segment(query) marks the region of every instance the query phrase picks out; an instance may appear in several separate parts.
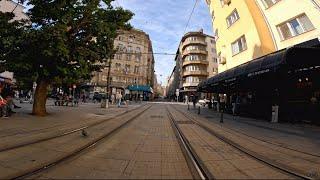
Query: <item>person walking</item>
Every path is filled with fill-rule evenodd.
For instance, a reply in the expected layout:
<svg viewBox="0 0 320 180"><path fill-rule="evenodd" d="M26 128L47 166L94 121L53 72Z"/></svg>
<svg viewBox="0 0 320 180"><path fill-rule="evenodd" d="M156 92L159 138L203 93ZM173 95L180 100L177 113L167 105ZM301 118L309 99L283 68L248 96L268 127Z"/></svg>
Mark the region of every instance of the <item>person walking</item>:
<svg viewBox="0 0 320 180"><path fill-rule="evenodd" d="M117 92L116 97L116 99L117 103L119 109L121 105L121 101L122 97L121 93Z"/></svg>

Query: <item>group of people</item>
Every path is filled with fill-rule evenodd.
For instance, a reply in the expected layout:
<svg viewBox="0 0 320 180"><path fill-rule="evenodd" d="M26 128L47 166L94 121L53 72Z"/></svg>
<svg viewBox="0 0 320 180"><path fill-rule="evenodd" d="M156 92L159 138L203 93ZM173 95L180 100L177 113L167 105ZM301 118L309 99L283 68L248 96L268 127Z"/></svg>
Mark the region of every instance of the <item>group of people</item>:
<svg viewBox="0 0 320 180"><path fill-rule="evenodd" d="M22 108L15 104L13 100L15 95L15 93L10 87L3 83L0 83L0 117L8 118L10 116L14 113L16 113L12 110L15 108Z"/></svg>
<svg viewBox="0 0 320 180"><path fill-rule="evenodd" d="M57 95L56 98L55 103L54 101L55 106L68 106L70 102L73 106L78 106L79 102L79 97L77 96L76 95L73 99L73 96L71 94L69 95L65 93L66 94L61 94L61 93Z"/></svg>

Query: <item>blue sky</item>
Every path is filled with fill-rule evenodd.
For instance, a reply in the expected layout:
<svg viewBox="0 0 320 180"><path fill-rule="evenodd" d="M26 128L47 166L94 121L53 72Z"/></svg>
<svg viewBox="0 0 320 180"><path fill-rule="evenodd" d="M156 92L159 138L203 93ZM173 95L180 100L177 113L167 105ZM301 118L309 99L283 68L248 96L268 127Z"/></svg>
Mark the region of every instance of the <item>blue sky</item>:
<svg viewBox="0 0 320 180"><path fill-rule="evenodd" d="M153 46L153 51L157 53L176 53L180 41L194 4L196 0L117 0L113 3L117 6L122 6L123 8L131 10L135 15L131 21L131 23L135 28L143 30L150 35ZM211 25L211 20L209 10L204 0L199 0L186 32L191 31L197 31L204 28L204 33L212 35L213 33ZM171 73L175 63L174 60L174 56L155 55L155 70L158 77L158 83L162 82L163 85L166 84L166 79Z"/></svg>

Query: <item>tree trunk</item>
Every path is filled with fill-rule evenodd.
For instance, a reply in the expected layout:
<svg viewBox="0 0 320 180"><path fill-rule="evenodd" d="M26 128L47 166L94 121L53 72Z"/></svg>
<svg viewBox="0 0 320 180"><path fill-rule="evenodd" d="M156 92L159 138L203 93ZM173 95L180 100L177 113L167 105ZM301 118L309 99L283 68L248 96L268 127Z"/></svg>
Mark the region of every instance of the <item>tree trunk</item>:
<svg viewBox="0 0 320 180"><path fill-rule="evenodd" d="M39 80L37 84L37 85L34 97L33 110L32 114L38 116L45 116L47 115L46 108L47 93L47 89L49 85L49 83L47 81L43 80Z"/></svg>

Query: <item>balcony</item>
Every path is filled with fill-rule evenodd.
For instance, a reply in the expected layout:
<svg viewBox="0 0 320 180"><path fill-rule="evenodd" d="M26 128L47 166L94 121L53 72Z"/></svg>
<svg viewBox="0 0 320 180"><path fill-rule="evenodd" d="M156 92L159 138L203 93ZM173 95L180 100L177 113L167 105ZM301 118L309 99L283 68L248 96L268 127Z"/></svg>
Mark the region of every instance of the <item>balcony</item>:
<svg viewBox="0 0 320 180"><path fill-rule="evenodd" d="M209 53L205 50L201 50L197 49L199 50L184 50L183 53L182 58L183 58L188 55L191 54L201 54L206 55Z"/></svg>
<svg viewBox="0 0 320 180"><path fill-rule="evenodd" d="M207 65L210 63L206 60L195 60L191 61L184 61L182 65L183 65L183 67L187 65L194 64Z"/></svg>
<svg viewBox="0 0 320 180"><path fill-rule="evenodd" d="M183 87L194 87L198 86L199 82L192 82L188 83L183 83Z"/></svg>
<svg viewBox="0 0 320 180"><path fill-rule="evenodd" d="M203 40L199 39L200 40L187 41L183 42L182 46L182 50L186 49L184 48L187 47L189 45L202 45L206 46L207 45L204 39Z"/></svg>
<svg viewBox="0 0 320 180"><path fill-rule="evenodd" d="M207 76L210 74L208 72L204 70L199 70L201 71L184 71L183 74L184 78L186 76Z"/></svg>

